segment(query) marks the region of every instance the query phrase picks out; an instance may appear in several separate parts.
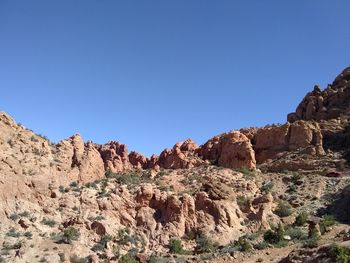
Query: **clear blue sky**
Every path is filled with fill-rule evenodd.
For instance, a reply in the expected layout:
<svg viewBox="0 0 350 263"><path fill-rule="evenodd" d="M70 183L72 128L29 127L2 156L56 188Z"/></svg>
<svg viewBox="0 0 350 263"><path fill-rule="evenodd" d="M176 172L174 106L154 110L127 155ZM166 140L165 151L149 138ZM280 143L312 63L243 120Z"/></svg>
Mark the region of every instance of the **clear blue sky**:
<svg viewBox="0 0 350 263"><path fill-rule="evenodd" d="M350 65L350 0L301 0L297 1L265 0L245 1L161 0L140 1L88 0L30 1L0 0L0 110L6 111L26 126L56 142L78 132L87 140L92 140L100 144L114 139L128 144L130 150L136 150L147 155L158 153L165 147L171 147L175 142L191 137L200 144L219 133L243 127L285 122L287 113L293 111L304 95L318 83L323 87L332 81L341 70Z"/></svg>

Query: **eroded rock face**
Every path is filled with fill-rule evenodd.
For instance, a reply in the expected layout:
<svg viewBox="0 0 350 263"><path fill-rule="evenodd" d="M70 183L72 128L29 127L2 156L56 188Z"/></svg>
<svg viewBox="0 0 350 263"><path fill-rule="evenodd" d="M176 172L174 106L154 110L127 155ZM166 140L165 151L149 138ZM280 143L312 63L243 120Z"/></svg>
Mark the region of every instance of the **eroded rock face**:
<svg viewBox="0 0 350 263"><path fill-rule="evenodd" d="M255 136L253 136L254 148L258 163L264 162L268 159L274 159L281 153L288 151L293 151L299 149L308 148L308 153L314 155L316 154L323 155L324 153L322 142L322 134L318 123L314 122L297 121L293 123L287 123L281 126L275 126L265 127L257 130Z"/></svg>
<svg viewBox="0 0 350 263"><path fill-rule="evenodd" d="M182 169L195 167L200 165L205 162L199 158L195 154L195 150L199 147L190 139L183 142L176 143L172 149L166 149L159 155L158 159L155 164L162 168L171 169Z"/></svg>
<svg viewBox="0 0 350 263"><path fill-rule="evenodd" d="M85 183L97 180L103 177L105 173L104 164L100 154L99 153L92 143L88 143L84 144L82 137L78 134L76 134L68 139L61 141L57 146L57 158L60 164L59 169L66 172L69 179L73 181L77 181Z"/></svg>
<svg viewBox="0 0 350 263"><path fill-rule="evenodd" d="M181 237L191 232L197 233L202 231L206 233L211 233L211 237L223 243L227 242L232 236L238 237L241 230L245 228L242 224L243 218L237 204L232 203L231 199L223 198L216 200L211 199L206 192L200 192L194 197L187 194L179 196L169 193L161 192L157 189L153 189L152 185L146 184L141 187L137 193L136 200L140 206L136 217L137 225L142 226L149 230L153 235L161 231L162 235Z"/></svg>
<svg viewBox="0 0 350 263"><path fill-rule="evenodd" d="M131 167L128 156L128 150L126 145L120 143L115 141L110 142L103 145L98 145L97 148L103 160L104 164L106 170L109 170L113 172L119 172L130 169Z"/></svg>
<svg viewBox="0 0 350 263"><path fill-rule="evenodd" d="M326 89L322 91L319 86L315 86L313 91L307 94L299 105L294 113L290 113L287 118L289 122L293 122L299 120L326 120L339 117L342 114L349 115L350 111L349 103L350 97L350 67L344 70L334 81L331 85L329 85Z"/></svg>
<svg viewBox="0 0 350 263"><path fill-rule="evenodd" d="M209 160L221 166L229 168L243 168L254 169L256 165L255 157L251 142L244 134L238 131L234 131L213 138L200 147L197 151L198 155L204 159Z"/></svg>

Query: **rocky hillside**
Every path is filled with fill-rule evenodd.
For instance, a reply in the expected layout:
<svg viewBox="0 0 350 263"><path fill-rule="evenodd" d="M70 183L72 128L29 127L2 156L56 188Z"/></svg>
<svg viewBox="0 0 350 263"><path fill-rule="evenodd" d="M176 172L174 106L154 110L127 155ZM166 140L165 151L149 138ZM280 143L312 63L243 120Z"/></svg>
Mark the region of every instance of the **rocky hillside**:
<svg viewBox="0 0 350 263"><path fill-rule="evenodd" d="M294 113L288 114L288 122L282 125L271 125L259 128L247 128L218 135L199 146L191 139L176 143L172 149L166 149L157 155L147 158L136 152L128 152L126 145L113 141L102 145L84 141L79 134L55 144L19 124L5 113L0 113L0 233L0 262L233 262L348 262L343 260L349 259L348 242L350 235L349 229L350 171L348 167L350 139L349 119L350 115L350 68L344 70L323 92L317 85L303 100Z"/></svg>

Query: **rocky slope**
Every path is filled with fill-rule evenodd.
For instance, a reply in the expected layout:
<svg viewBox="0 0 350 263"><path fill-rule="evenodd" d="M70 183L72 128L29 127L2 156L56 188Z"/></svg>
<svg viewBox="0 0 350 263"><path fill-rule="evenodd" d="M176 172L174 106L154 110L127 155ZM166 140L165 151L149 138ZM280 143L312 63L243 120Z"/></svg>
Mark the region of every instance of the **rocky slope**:
<svg viewBox="0 0 350 263"><path fill-rule="evenodd" d="M190 139L175 144L172 148L147 158L136 152L128 152L126 145L114 141L101 145L84 141L79 134L55 144L17 123L5 113L0 113L0 223L1 262L198 262L202 261L225 262L333 262L340 253L345 258L348 254L346 241L349 237L348 214L350 175L348 166L350 87L350 68L343 71L323 92L318 86L302 100L295 113L289 114L287 123L256 128L247 128L218 135L199 146ZM331 245L337 241L341 245Z"/></svg>

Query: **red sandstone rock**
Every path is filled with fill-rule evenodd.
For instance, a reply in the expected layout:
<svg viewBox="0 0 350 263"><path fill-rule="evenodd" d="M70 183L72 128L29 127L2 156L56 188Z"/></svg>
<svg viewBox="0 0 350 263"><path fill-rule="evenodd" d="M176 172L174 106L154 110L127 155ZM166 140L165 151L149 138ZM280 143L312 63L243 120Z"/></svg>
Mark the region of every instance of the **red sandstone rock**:
<svg viewBox="0 0 350 263"><path fill-rule="evenodd" d="M199 156L200 156L204 159L209 160L218 165L229 168L243 168L254 169L256 164L254 152L250 140L243 134L237 131L233 131L213 138L200 147L197 151Z"/></svg>

